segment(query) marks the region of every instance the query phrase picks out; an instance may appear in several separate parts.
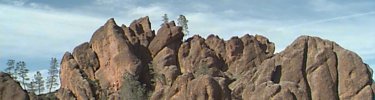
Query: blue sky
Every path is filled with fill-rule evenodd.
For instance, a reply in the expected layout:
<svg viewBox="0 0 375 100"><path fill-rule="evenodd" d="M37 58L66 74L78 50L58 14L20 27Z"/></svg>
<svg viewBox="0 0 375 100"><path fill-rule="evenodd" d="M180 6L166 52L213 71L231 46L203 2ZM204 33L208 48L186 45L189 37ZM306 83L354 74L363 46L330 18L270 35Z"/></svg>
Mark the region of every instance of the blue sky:
<svg viewBox="0 0 375 100"><path fill-rule="evenodd" d="M271 41L275 42L277 51L281 51L296 38L301 35L308 35L317 36L334 41L342 46L359 54L365 62L374 68L375 66L375 2L374 0L265 0L189 0L189 3L184 0L107 0L0 0L0 70L4 70L7 59L12 59L25 61L32 72L39 70L44 70L48 68L50 57L56 57L60 60L65 51L72 51L74 47L84 42L89 41L93 32L98 28L105 23L106 20L113 17L118 24L124 24L128 25L133 20L143 16L150 16L152 23L152 29L157 30L161 23L161 16L165 13L169 15L170 19L177 19L177 15L184 14L189 21L189 29L192 34L198 34L205 37L209 34L216 34L227 40L232 36L242 36L245 34L260 34L268 37Z"/></svg>

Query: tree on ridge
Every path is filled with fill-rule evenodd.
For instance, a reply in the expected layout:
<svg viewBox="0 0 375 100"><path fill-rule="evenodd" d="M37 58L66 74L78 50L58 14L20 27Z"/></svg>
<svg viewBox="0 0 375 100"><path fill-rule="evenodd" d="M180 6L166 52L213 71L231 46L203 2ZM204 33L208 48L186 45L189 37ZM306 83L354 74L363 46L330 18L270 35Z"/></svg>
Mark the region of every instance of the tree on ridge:
<svg viewBox="0 0 375 100"><path fill-rule="evenodd" d="M50 65L50 67L48 71L48 75L46 83L47 88L49 92L52 92L52 88L53 89L59 85L58 80L57 82L58 78L59 71L58 66L59 68L58 63L56 58L51 58Z"/></svg>

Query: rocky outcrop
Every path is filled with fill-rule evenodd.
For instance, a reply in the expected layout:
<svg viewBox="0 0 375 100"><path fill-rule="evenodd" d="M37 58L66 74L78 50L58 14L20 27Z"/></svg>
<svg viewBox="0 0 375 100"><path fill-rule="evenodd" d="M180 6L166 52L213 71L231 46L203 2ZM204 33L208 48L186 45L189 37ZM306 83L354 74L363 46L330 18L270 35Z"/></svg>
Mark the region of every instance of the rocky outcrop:
<svg viewBox="0 0 375 100"><path fill-rule="evenodd" d="M176 26L174 22L164 23L155 35L148 17L144 17L132 22L129 27L124 25L118 26L112 18L95 32L90 41L77 46L72 53L65 53L61 65L61 87L56 96L60 99L77 99L81 100L104 99L119 100L129 93L138 97L150 96L147 99L158 100L237 100L291 99L312 100L351 99L372 100L375 86L372 79L372 71L367 64L363 63L358 55L341 47L336 43L316 37L302 36L297 39L282 52L274 54L275 45L262 35L245 35L241 37L233 37L228 40L224 40L212 34L206 38L196 35L183 41L184 35L180 26Z"/></svg>
<svg viewBox="0 0 375 100"><path fill-rule="evenodd" d="M177 27L173 21L169 23L164 23L160 29L158 30L157 34L158 34L151 42L148 48L153 56L154 56L162 49L166 46L173 43L181 41L184 35L182 32L182 27Z"/></svg>
<svg viewBox="0 0 375 100"><path fill-rule="evenodd" d="M65 99L72 98L70 94L74 94L74 97L80 100L94 100L95 98L95 90L94 90L91 88L90 79L87 74L88 73L85 73L84 69L80 69L85 67L81 66L80 66L71 54L67 52L64 56L61 62L61 71L60 76L64 76L60 78L61 85L60 89L57 95L57 97L61 99Z"/></svg>
<svg viewBox="0 0 375 100"><path fill-rule="evenodd" d="M13 80L11 76L10 75L6 73L0 72L0 100L26 100L30 99L28 94L27 91L23 90L19 83L17 81Z"/></svg>
<svg viewBox="0 0 375 100"><path fill-rule="evenodd" d="M258 72L252 77L243 77L246 79L239 79L244 84L251 84L246 86L243 91L242 98L259 99L288 99L292 97L296 99L330 100L335 99L361 99L370 100L373 98L373 94L370 88L372 83L371 74L365 65L355 53L344 49L335 43L315 37L305 36L301 36L283 51L271 58L266 60L258 67ZM256 95L263 95L261 98Z"/></svg>
<svg viewBox="0 0 375 100"><path fill-rule="evenodd" d="M201 69L206 69L207 71L214 70L224 70L226 69L224 63L219 58L214 51L207 46L204 39L197 35L190 38L183 43L179 49L178 58L180 64L181 72L184 73L205 74L198 71Z"/></svg>

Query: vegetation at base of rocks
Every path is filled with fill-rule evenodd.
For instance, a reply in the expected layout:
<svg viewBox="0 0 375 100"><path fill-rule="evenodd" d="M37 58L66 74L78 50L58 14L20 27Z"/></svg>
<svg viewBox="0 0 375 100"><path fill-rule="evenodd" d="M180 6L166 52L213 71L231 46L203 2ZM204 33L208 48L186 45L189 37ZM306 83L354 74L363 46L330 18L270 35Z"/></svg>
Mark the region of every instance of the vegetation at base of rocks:
<svg viewBox="0 0 375 100"><path fill-rule="evenodd" d="M58 70L58 66L59 68L57 60L56 58L51 58L50 65L50 67L48 71L48 76L46 82L47 88L50 93L52 90L53 89L59 85L58 80L59 69Z"/></svg>
<svg viewBox="0 0 375 100"><path fill-rule="evenodd" d="M209 70L210 70L208 66L209 65L204 64L200 66L198 70L197 70L192 74L196 77L201 75L205 75L209 74Z"/></svg>
<svg viewBox="0 0 375 100"><path fill-rule="evenodd" d="M100 86L99 80L97 79L91 80L93 79L87 79L88 82L90 86L90 88L92 91L96 91L94 92L95 96L94 94L95 99L100 100L98 99L102 99L106 100L108 96L106 95L108 94L99 94L102 93L98 91L103 91Z"/></svg>
<svg viewBox="0 0 375 100"><path fill-rule="evenodd" d="M123 83L122 81L122 86L120 90L120 96L122 100L146 100L148 97L146 91L146 86L140 82L138 80L138 76L135 76L128 73L125 73Z"/></svg>
<svg viewBox="0 0 375 100"><path fill-rule="evenodd" d="M36 96L36 100L58 100L58 99L55 94L57 91L55 91L48 93L44 94L40 94Z"/></svg>
<svg viewBox="0 0 375 100"><path fill-rule="evenodd" d="M154 79L155 81L160 83L164 85L166 85L166 84L171 82L168 82L167 81L164 74L155 74ZM168 84L169 86L171 84Z"/></svg>
<svg viewBox="0 0 375 100"><path fill-rule="evenodd" d="M151 77L151 86L154 88L156 84L156 80L155 77L157 73L156 73L152 63L150 63L148 64L149 70L149 74Z"/></svg>
<svg viewBox="0 0 375 100"><path fill-rule="evenodd" d="M164 75L157 72L156 73L152 63L149 63L148 65L149 67L149 72L151 77L152 75L151 80L151 86L155 87L155 86L157 82L161 83L165 85L166 84L166 80Z"/></svg>

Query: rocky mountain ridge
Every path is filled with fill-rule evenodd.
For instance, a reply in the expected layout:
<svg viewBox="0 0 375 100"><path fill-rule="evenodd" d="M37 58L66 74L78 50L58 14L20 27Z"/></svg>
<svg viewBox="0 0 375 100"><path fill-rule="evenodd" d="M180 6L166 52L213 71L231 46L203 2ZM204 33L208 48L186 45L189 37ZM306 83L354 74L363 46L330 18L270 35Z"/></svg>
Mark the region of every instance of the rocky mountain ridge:
<svg viewBox="0 0 375 100"><path fill-rule="evenodd" d="M372 79L372 70L357 54L341 47L332 41L310 36L302 36L298 38L282 52L275 54L275 45L266 38L260 35L245 35L241 37L233 37L226 41L215 35L211 35L206 38L195 35L183 41L184 34L181 27L176 26L174 22L164 23L156 33L151 28L151 24L147 16L134 21L128 26L123 25L119 26L115 23L114 18L110 19L94 33L90 41L77 46L72 53L66 52L61 62L61 86L56 95L60 100L112 100L137 99L168 100L264 100L270 99L285 100L326 100L337 99L372 100L374 96L375 86Z"/></svg>

